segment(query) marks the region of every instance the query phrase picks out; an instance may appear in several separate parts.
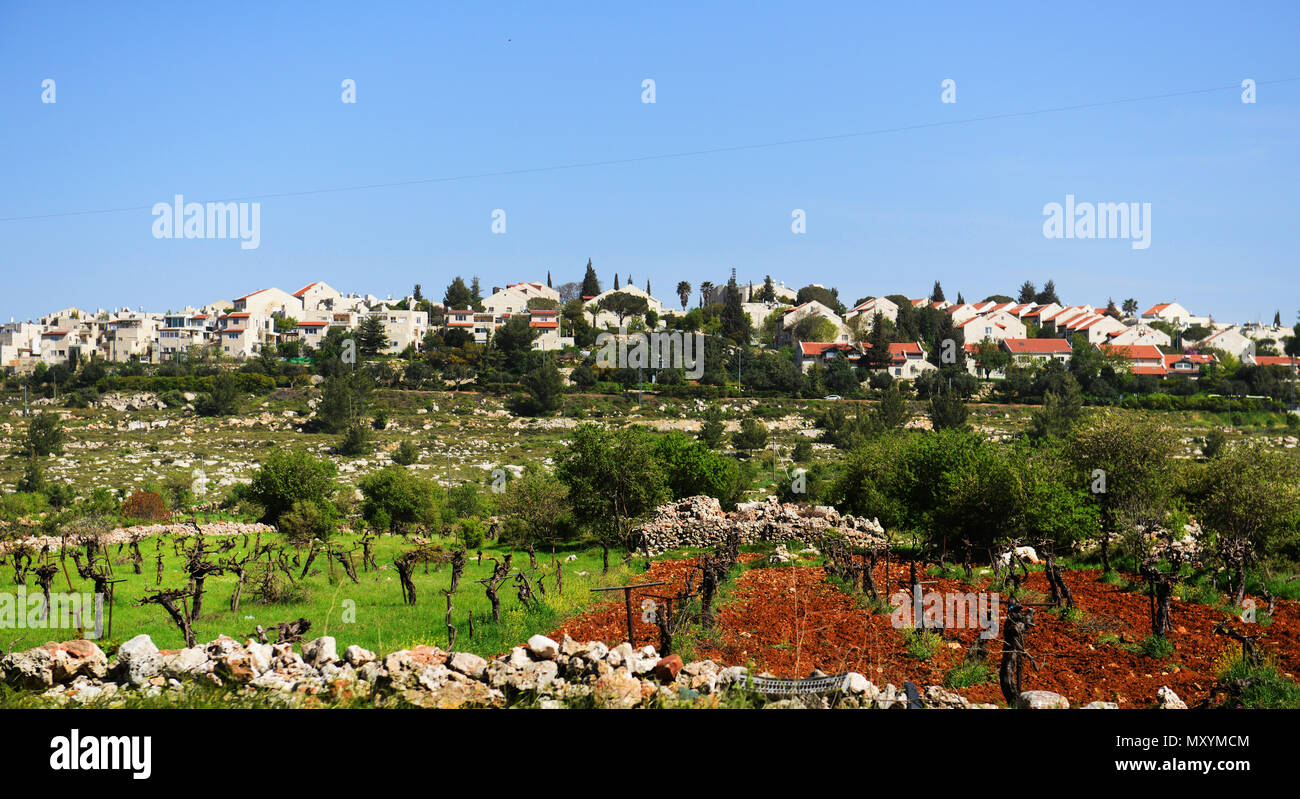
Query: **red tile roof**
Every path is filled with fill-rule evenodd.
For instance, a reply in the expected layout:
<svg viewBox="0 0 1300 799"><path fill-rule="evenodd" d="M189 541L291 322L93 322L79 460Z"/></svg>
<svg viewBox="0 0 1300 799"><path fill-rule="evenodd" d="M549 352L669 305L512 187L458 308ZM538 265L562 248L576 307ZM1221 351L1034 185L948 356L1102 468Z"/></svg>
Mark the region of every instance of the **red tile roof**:
<svg viewBox="0 0 1300 799"><path fill-rule="evenodd" d="M1143 375L1166 376L1168 372L1164 366L1146 365L1136 364L1131 366L1131 373L1137 375Z"/></svg>
<svg viewBox="0 0 1300 799"><path fill-rule="evenodd" d="M1281 356L1255 355L1254 358L1255 364L1263 366L1290 366L1293 364L1300 364L1300 359L1293 356Z"/></svg>
<svg viewBox="0 0 1300 799"><path fill-rule="evenodd" d="M1102 346L1103 352L1119 355L1132 360L1152 360L1164 363L1164 356L1157 346L1151 345L1113 345L1107 344Z"/></svg>
<svg viewBox="0 0 1300 799"><path fill-rule="evenodd" d="M317 282L313 282L308 284L294 293L293 296L300 298L304 295L313 287L319 283Z"/></svg>
<svg viewBox="0 0 1300 799"><path fill-rule="evenodd" d="M856 347L852 344L845 342L800 342L800 347L801 351L804 356L815 356L820 355L829 349L833 349L849 352L851 357L856 355Z"/></svg>
<svg viewBox="0 0 1300 799"><path fill-rule="evenodd" d="M1002 341L1013 354L1046 355L1072 352L1072 348L1069 340L1058 338L1007 338Z"/></svg>

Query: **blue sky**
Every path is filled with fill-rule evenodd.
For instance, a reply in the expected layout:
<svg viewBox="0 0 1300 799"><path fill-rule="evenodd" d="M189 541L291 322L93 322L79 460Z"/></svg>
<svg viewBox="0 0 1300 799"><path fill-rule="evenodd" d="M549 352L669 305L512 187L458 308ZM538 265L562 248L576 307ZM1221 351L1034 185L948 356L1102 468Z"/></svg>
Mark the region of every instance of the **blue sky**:
<svg viewBox="0 0 1300 799"><path fill-rule="evenodd" d="M608 287L616 270L668 301L678 280L774 280L837 286L846 302L868 294L926 294L935 280L971 301L1053 277L1063 300L1099 304L1132 296L1144 306L1171 299L1221 320L1294 319L1300 307L1300 224L1293 195L1300 182L1300 79L1300 65L1296 3L1260 3L1245 11L1215 2L1140 9L1131 4L874 4L565 4L559 14L535 4L495 3L483 8L404 4L6 4L0 5L0 319L29 318L62 307L140 306L158 311L234 297L271 284L291 291L318 278L342 290L401 296L417 282L433 297L457 274L480 276L485 286L552 275L555 283L580 279L588 257ZM154 239L150 207L177 194L199 201L262 197L260 247L244 251L236 240ZM1045 239L1042 207L1069 194L1084 202L1151 202L1151 246L1137 251L1125 240ZM586 167L294 196L267 195L608 161L882 130L872 135ZM1216 88L1212 91L1083 109L989 119L999 115ZM1257 103L1242 104L1240 82L1258 80ZM357 103L342 104L340 82L356 80ZM506 235L490 231L494 208L506 211ZM940 102L943 80L956 81L957 103ZM807 233L791 233L792 210L807 214ZM56 103L40 102L45 78L56 80ZM641 103L644 78L656 81L656 103Z"/></svg>

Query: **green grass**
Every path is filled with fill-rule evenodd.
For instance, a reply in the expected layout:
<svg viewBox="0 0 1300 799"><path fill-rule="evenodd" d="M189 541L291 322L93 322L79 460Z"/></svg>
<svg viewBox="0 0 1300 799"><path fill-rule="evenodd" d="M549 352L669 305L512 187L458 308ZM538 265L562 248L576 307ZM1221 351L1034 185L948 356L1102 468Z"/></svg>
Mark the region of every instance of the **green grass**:
<svg viewBox="0 0 1300 799"><path fill-rule="evenodd" d="M977 662L964 662L949 670L945 676L944 685L953 689L960 689L991 681L994 677L995 671L986 664Z"/></svg>
<svg viewBox="0 0 1300 799"><path fill-rule="evenodd" d="M1300 709L1300 685L1280 674L1275 666L1269 663L1251 666L1238 654L1221 666L1218 675L1224 683L1242 682L1246 685L1240 696L1240 704L1246 708L1269 709Z"/></svg>
<svg viewBox="0 0 1300 799"><path fill-rule="evenodd" d="M1085 612L1077 606L1072 607L1066 606L1062 606L1058 608L1052 608L1047 612L1051 613L1061 620L1078 623L1083 621L1086 617Z"/></svg>
<svg viewBox="0 0 1300 799"><path fill-rule="evenodd" d="M1168 638L1163 636L1151 635L1144 639L1137 647L1138 651L1150 658L1158 660L1169 657L1174 653L1175 649L1174 645Z"/></svg>
<svg viewBox="0 0 1300 799"><path fill-rule="evenodd" d="M933 655L937 653L942 645L942 640L939 634L932 630L917 628L908 628L903 631L903 636L908 655L912 658L925 661L930 659Z"/></svg>
<svg viewBox="0 0 1300 799"><path fill-rule="evenodd" d="M381 536L373 547L379 570L360 571L360 552L354 554L359 582L353 584L339 565L318 554L308 575L299 582L296 600L267 603L257 601L251 580L245 584L239 611L233 614L228 606L237 580L233 574L211 576L206 580L201 617L193 622L197 642L206 642L221 634L243 639L259 625L272 630L277 623L304 617L313 622L307 638L332 634L342 648L353 643L381 654L422 643L447 647L446 600L441 592L450 585L450 566L416 567L412 578L417 591L417 605L405 606L393 557L411 546L399 536ZM459 630L455 649L492 657L607 597L591 592L591 587L624 583L630 574L612 561L610 574L602 577L600 550L575 548L556 551L559 560L576 553L578 560L562 564L564 579L563 595L557 592L550 553L537 553L539 572L546 574L547 595L542 597L533 577L536 606L525 609L518 598L513 578L500 585L501 621L494 624L484 587L475 581L490 575L492 563L486 558L505 554L497 549L485 548L481 566L472 550L453 603L452 620ZM184 647L183 637L162 607L136 602L155 588L157 541L163 540L164 588L184 588L188 580L182 569L182 559L174 554L169 536L143 540L144 575L133 574L129 549L110 548L114 574L126 581L116 584L111 634L98 643L108 652L127 639L145 632L162 648ZM29 648L52 638L61 640L76 637L76 630L30 630L14 648ZM68 566L74 592L89 592L92 584L78 577L69 558ZM527 553L516 551L511 570L529 567ZM234 549L220 557L243 557L242 537ZM468 612L474 613L475 633L469 636ZM28 592L39 590L32 575L28 577ZM61 572L54 588L68 590ZM356 536L341 535L338 542L348 544ZM296 580L302 566L292 569Z"/></svg>

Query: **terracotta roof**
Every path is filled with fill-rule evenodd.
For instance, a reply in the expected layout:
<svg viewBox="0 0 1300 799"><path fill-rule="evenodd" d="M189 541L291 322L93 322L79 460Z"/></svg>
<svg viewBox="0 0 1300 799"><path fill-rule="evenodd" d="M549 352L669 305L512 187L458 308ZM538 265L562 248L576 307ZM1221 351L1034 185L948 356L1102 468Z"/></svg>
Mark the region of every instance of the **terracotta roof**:
<svg viewBox="0 0 1300 799"><path fill-rule="evenodd" d="M800 342L800 348L803 355L808 356L812 356L819 355L829 349L847 350L851 351L856 349L852 344L845 342Z"/></svg>
<svg viewBox="0 0 1300 799"><path fill-rule="evenodd" d="M294 293L293 296L300 298L306 293L313 287L320 282L313 282L308 284Z"/></svg>
<svg viewBox="0 0 1300 799"><path fill-rule="evenodd" d="M1131 360L1156 360L1164 363L1164 356L1157 346L1144 344L1126 345L1115 345L1105 344L1102 349L1106 352L1122 356Z"/></svg>
<svg viewBox="0 0 1300 799"><path fill-rule="evenodd" d="M1146 375L1163 376L1167 375L1167 369L1162 365L1157 366L1153 365L1146 365L1136 364L1131 367L1131 373L1137 375Z"/></svg>
<svg viewBox="0 0 1300 799"><path fill-rule="evenodd" d="M1256 364L1263 366L1289 366L1293 364L1300 364L1300 359L1293 356L1279 356L1257 355L1253 357Z"/></svg>
<svg viewBox="0 0 1300 799"><path fill-rule="evenodd" d="M1145 316L1157 314L1168 308L1171 303L1161 303L1153 306L1141 314Z"/></svg>
<svg viewBox="0 0 1300 799"><path fill-rule="evenodd" d="M1068 340L1059 338L1007 338L1002 341L1013 354L1028 354L1045 355L1071 352L1072 348Z"/></svg>
<svg viewBox="0 0 1300 799"><path fill-rule="evenodd" d="M236 302L247 299L251 297L269 290L270 289L261 289L256 291L238 298L234 300Z"/></svg>

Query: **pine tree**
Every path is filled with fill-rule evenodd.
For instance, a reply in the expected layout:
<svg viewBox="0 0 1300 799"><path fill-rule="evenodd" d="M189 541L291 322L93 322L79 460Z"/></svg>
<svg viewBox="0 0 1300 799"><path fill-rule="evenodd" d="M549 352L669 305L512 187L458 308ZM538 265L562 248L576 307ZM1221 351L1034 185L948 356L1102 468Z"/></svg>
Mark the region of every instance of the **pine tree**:
<svg viewBox="0 0 1300 799"><path fill-rule="evenodd" d="M461 310L472 307L472 296L462 277L457 276L447 288L443 300L444 305L448 310L457 309Z"/></svg>
<svg viewBox="0 0 1300 799"><path fill-rule="evenodd" d="M591 258L589 259L586 268L586 272L582 283L581 296L591 297L601 294L601 289L600 284L592 264Z"/></svg>
<svg viewBox="0 0 1300 799"><path fill-rule="evenodd" d="M475 276L472 281L471 288L471 302L474 309L480 311L483 309L482 302L483 297L479 278Z"/></svg>
<svg viewBox="0 0 1300 799"><path fill-rule="evenodd" d="M942 302L946 300L940 282L936 279L930 298L932 302Z"/></svg>
<svg viewBox="0 0 1300 799"><path fill-rule="evenodd" d="M1026 280L1019 289L1018 302L1023 303L1030 303L1034 302L1037 295L1037 290L1035 285L1032 281Z"/></svg>
<svg viewBox="0 0 1300 799"><path fill-rule="evenodd" d="M748 316L743 309L740 291L733 277L728 283L722 317L722 331L723 335L741 344L747 343L751 336L751 324Z"/></svg>
<svg viewBox="0 0 1300 799"><path fill-rule="evenodd" d="M620 289L620 286L618 274L616 272L614 280L613 289L616 291Z"/></svg>
<svg viewBox="0 0 1300 799"><path fill-rule="evenodd" d="M552 283L552 279L550 271L548 269L547 278L547 288L553 288Z"/></svg>

